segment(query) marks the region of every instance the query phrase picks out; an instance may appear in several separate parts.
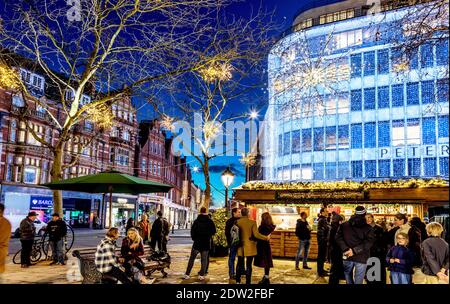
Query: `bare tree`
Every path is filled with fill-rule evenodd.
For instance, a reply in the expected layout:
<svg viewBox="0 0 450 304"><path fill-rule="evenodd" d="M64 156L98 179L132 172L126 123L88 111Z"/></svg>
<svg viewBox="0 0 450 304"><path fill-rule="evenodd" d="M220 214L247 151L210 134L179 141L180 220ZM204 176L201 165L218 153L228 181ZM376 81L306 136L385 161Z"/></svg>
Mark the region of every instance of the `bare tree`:
<svg viewBox="0 0 450 304"><path fill-rule="evenodd" d="M10 51L2 54L3 62L12 67L21 65L12 54L18 54L35 62L37 69L43 72L48 81L48 88L58 97L51 101L36 97L34 93L19 75L13 77L18 83L12 87L24 96L24 101L28 104L37 104L47 112L59 136L52 142L48 142L45 137L33 131L27 126L33 137L49 150L54 158L50 173L52 182L61 180L64 163L64 146L70 138L74 127L83 120L89 119L100 125L107 123L111 118L110 106L116 101L144 91L151 92L155 84L164 79L177 77L189 71L199 71L223 59L225 54L218 49L211 50L207 45L217 43L208 36L215 23L217 13L228 0L196 0L180 1L158 0L111 1L105 0L80 0L81 5L71 9L76 9L80 21L75 21L70 17L69 7L61 7L61 2L36 0L24 1L8 1L4 4L8 14L1 16L0 39L1 47ZM62 213L62 196L60 191L54 191L54 211ZM64 115L57 117L51 109L55 104ZM83 94L91 96L91 102L82 103ZM66 98L66 91L74 92L70 98Z"/></svg>
<svg viewBox="0 0 450 304"><path fill-rule="evenodd" d="M162 126L171 131L176 135L186 130L176 129L177 122L183 121L188 123L190 128L195 120L201 121L200 125L193 124L194 128L190 129L185 142L181 142L184 151L195 158L201 166L205 182L204 200L203 205L208 209L212 201L210 174L210 161L216 157L238 153L243 155L246 151L239 151L234 145L231 147L223 144L223 136L232 135L227 133L226 123L248 117L247 111L252 107L257 107L261 102L258 98L257 89L262 89L266 86L264 70L266 55L273 42L271 34L276 27L272 20L272 14L259 9L256 13L248 18L240 18L221 15L216 27L211 33L213 43L209 45L207 52L218 53L223 55L202 68L187 74L180 78L180 82L176 86L166 85L165 96L168 101L164 103L160 97L148 100L161 116ZM166 110L168 104L171 109Z"/></svg>

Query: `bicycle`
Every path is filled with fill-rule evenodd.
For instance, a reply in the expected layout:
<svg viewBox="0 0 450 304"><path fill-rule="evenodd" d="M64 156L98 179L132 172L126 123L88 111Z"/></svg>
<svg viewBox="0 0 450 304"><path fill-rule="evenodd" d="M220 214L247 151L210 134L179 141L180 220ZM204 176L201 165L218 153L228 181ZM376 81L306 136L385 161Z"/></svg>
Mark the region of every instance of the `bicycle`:
<svg viewBox="0 0 450 304"><path fill-rule="evenodd" d="M44 252L45 257L45 261L51 259L50 241L49 240L48 232L46 231L40 240L34 240L30 260L32 265L34 265L40 261ZM67 253L72 247L74 243L75 237L73 229L68 223L67 226L67 233L64 239L65 258L67 261ZM21 249L17 252L16 252L13 258L13 264L21 264L20 258L20 254L22 250Z"/></svg>

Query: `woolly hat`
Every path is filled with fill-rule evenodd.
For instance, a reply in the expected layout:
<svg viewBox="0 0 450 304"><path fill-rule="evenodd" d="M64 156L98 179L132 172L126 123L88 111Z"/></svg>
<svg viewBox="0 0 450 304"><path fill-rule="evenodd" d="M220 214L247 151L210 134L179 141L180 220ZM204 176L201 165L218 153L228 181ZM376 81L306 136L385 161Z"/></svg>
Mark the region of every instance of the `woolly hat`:
<svg viewBox="0 0 450 304"><path fill-rule="evenodd" d="M357 206L355 209L355 214L358 215L366 215L366 210L364 206Z"/></svg>

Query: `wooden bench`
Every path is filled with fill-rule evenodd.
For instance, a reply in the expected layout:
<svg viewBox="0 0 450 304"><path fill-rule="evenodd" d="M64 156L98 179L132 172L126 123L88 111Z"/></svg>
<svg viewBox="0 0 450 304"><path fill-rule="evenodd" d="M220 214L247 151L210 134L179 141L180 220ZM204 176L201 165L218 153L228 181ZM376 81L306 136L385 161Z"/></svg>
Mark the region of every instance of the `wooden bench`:
<svg viewBox="0 0 450 304"><path fill-rule="evenodd" d="M99 284L105 281L111 281L111 278L107 278L97 270L95 263L95 256L96 248L86 248L88 249L74 250L71 255L78 258L80 271L83 278L82 284ZM160 257L158 253L154 251L150 246L146 245L144 247L144 254L141 258L145 265L144 270L145 275L149 276L156 271L160 271L163 278L167 277L167 272L165 272L165 268L170 268L170 257L167 253L164 257ZM120 258L120 248L116 248L116 256Z"/></svg>

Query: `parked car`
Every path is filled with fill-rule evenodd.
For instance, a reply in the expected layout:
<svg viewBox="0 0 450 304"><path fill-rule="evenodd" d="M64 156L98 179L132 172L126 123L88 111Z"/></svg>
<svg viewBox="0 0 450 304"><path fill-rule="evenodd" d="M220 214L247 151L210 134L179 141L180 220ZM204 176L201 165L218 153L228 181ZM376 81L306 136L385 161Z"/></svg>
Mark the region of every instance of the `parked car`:
<svg viewBox="0 0 450 304"><path fill-rule="evenodd" d="M38 219L37 218L34 222L34 223L36 230L36 234L39 236L43 236L45 232L47 224L44 222ZM14 233L13 237L16 238L20 238L20 233L19 228L17 228Z"/></svg>

